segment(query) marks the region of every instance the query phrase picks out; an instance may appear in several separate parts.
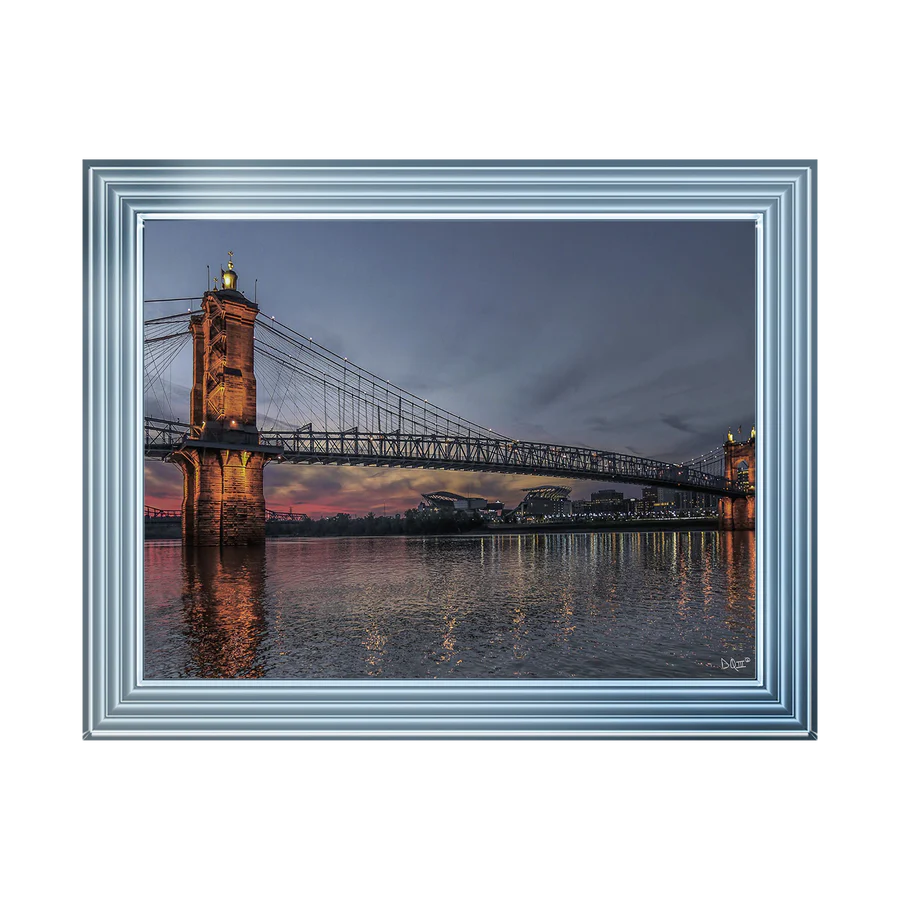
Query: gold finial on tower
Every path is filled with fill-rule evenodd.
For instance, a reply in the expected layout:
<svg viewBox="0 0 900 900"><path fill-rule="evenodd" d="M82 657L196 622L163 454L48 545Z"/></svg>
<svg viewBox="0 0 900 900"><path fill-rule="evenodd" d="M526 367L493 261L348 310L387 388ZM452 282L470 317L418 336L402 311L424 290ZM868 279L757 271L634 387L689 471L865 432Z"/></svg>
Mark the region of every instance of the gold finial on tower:
<svg viewBox="0 0 900 900"><path fill-rule="evenodd" d="M734 437L733 432L729 429L727 433L727 439L729 443L734 442Z"/></svg>
<svg viewBox="0 0 900 900"><path fill-rule="evenodd" d="M232 257L233 257L233 251L228 251L229 260L227 266L227 270L221 269L223 289L230 290L237 290L237 274L234 269Z"/></svg>
<svg viewBox="0 0 900 900"><path fill-rule="evenodd" d="M750 434L751 439L755 439L756 433L755 425L754 425L751 430L751 436Z"/></svg>

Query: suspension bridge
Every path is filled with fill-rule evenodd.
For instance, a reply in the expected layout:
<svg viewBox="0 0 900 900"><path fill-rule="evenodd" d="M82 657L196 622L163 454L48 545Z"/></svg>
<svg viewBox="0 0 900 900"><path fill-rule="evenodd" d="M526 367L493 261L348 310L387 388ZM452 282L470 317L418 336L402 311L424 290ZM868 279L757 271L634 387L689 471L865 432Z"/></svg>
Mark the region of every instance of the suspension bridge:
<svg viewBox="0 0 900 900"><path fill-rule="evenodd" d="M752 501L755 479L755 441L729 442L694 460L673 463L600 449L519 440L487 428L403 388L338 354L261 310L237 289L237 275L231 262L221 271L222 283L200 297L145 302L189 302L191 310L144 319L144 397L145 403L144 440L145 458L174 462L184 471L183 534L192 543L246 543L262 539L266 512L262 492L262 469L265 464L327 465L426 468L612 482L694 491L719 496L722 527L752 527L753 510L734 516L735 502L742 511ZM173 361L191 344L193 380L185 422L176 413L184 407L172 381Z"/></svg>

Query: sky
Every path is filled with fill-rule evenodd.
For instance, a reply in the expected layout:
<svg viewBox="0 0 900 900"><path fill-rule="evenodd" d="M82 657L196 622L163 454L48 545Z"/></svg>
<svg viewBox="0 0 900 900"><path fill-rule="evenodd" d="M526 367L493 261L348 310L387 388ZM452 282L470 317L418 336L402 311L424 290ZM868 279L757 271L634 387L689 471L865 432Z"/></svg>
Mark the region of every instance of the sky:
<svg viewBox="0 0 900 900"><path fill-rule="evenodd" d="M216 275L232 249L240 288L252 300L256 279L259 309L363 367L453 412L519 440L552 441L681 462L720 445L728 428L749 433L755 411L755 225L754 221L456 220L311 220L289 221L147 221L144 238L144 298L200 297L207 286L207 264ZM400 512L418 505L422 493L443 489L516 505L526 489L548 482L546 478L432 470L269 465L265 469L266 506L318 515ZM181 473L173 464L145 462L145 502L164 509L181 506ZM167 387L176 416L186 421L191 359L187 348L172 364ZM573 500L610 485L595 482L555 480L572 488ZM189 309L189 302L144 305L147 318ZM639 496L640 488L613 485L628 496ZM146 413L159 413L148 396Z"/></svg>

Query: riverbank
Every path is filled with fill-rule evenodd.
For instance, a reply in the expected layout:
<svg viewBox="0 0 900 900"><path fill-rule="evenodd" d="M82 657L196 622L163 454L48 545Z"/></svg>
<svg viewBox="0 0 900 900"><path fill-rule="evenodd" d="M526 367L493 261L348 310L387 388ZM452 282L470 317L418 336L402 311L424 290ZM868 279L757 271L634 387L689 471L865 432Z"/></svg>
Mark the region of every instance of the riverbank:
<svg viewBox="0 0 900 900"><path fill-rule="evenodd" d="M571 523L549 523L529 525L525 524L493 524L469 533L486 535L503 534L565 533L600 532L660 532L710 530L716 530L719 524L716 517L697 519L642 520L596 523L591 522Z"/></svg>
<svg viewBox="0 0 900 900"><path fill-rule="evenodd" d="M144 540L165 539L180 539L182 535L181 525L180 521L170 522L160 522L151 520L144 522Z"/></svg>
<svg viewBox="0 0 900 900"><path fill-rule="evenodd" d="M283 537L360 537L412 535L451 535L488 536L500 534L537 534L603 532L669 532L718 530L718 522L716 518L703 519L639 520L597 523L590 522L574 523L516 524L494 524L455 531L446 529L439 531L394 532L388 531L364 533L335 533L329 530L317 530L304 523L270 522L266 524L266 535L267 539ZM160 523L151 521L144 524L144 538L148 540L171 539L181 539L180 523Z"/></svg>

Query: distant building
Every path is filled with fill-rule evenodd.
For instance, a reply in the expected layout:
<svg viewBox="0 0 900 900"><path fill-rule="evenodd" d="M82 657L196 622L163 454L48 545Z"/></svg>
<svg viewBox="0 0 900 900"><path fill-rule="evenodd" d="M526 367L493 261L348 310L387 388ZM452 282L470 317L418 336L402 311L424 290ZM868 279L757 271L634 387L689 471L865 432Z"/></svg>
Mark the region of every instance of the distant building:
<svg viewBox="0 0 900 900"><path fill-rule="evenodd" d="M642 498L632 502L634 514L640 517L667 516L675 515L685 517L715 515L717 508L717 498L713 495L686 490L654 487L647 487L642 489Z"/></svg>
<svg viewBox="0 0 900 900"><path fill-rule="evenodd" d="M691 515L715 514L717 507L717 499L714 495L690 491L676 491L676 509L683 513Z"/></svg>
<svg viewBox="0 0 900 900"><path fill-rule="evenodd" d="M680 492L673 489L665 488L659 488L657 494L657 500L655 506L655 511L662 513L670 513L677 509L678 496Z"/></svg>
<svg viewBox="0 0 900 900"><path fill-rule="evenodd" d="M656 509L656 506L659 501L659 489L655 487L644 487L642 490L642 497L635 503L635 511L638 516L646 516L653 515Z"/></svg>
<svg viewBox="0 0 900 900"><path fill-rule="evenodd" d="M572 512L572 502L568 498L571 489L559 486L548 485L528 490L523 499L513 512L516 516L522 518L536 518L570 516Z"/></svg>
<svg viewBox="0 0 900 900"><path fill-rule="evenodd" d="M642 497L634 503L634 513L638 516L663 516L673 514L680 506L679 491L673 489L663 488L653 486L642 488Z"/></svg>
<svg viewBox="0 0 900 900"><path fill-rule="evenodd" d="M484 498L474 497L465 497L445 490L422 495L425 502L425 508L429 508L445 510L473 511L486 510L489 504ZM503 505L499 504L502 512Z"/></svg>
<svg viewBox="0 0 900 900"><path fill-rule="evenodd" d="M591 494L591 511L601 513L613 513L626 512L628 505L622 492L610 489L603 489L605 490L596 491Z"/></svg>

